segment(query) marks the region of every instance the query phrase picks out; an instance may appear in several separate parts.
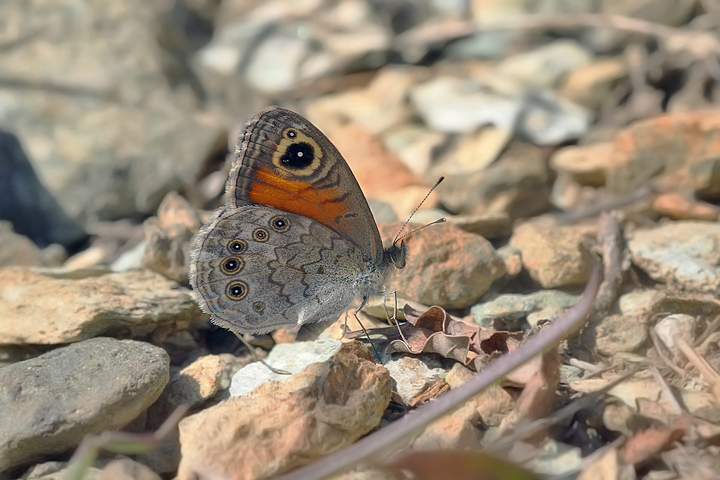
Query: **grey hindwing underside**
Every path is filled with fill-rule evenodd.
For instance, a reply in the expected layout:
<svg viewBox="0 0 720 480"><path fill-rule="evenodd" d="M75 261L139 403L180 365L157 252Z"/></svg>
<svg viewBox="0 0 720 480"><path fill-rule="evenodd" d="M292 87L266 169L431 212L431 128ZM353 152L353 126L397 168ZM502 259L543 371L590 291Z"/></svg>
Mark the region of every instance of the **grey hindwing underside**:
<svg viewBox="0 0 720 480"><path fill-rule="evenodd" d="M284 326L322 321L338 315L350 305L355 297L357 280L367 271L359 247L314 220L263 206L247 206L235 209L225 207L217 211L195 238L191 254L190 281L202 310L212 315L214 323L241 333L264 333Z"/></svg>

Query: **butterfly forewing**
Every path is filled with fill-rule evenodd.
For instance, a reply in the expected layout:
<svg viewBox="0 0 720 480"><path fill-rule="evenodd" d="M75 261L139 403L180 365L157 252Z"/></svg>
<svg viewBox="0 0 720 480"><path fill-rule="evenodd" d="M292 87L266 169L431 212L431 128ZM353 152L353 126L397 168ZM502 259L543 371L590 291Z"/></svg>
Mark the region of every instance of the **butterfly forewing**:
<svg viewBox="0 0 720 480"><path fill-rule="evenodd" d="M243 135L239 140L227 186L226 196L229 207L234 208L256 204L268 206L306 217L317 221L358 246L366 260L376 264L381 261L383 254L382 244L377 227L366 200L351 170L339 152L323 133L303 117L291 111L277 107L269 107L250 120Z"/></svg>

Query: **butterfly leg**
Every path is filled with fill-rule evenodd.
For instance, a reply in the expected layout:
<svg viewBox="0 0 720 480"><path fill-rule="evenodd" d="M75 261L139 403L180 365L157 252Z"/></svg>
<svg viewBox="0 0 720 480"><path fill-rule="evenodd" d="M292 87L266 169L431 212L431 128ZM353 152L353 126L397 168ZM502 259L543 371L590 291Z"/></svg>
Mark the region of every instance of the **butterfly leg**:
<svg viewBox="0 0 720 480"><path fill-rule="evenodd" d="M271 366L266 362L258 357L253 347L247 342L242 334L233 330L231 330L234 335L244 344L249 351L254 360L259 362L266 367L275 374L280 375L292 375L292 373L288 371L280 369L275 368Z"/></svg>
<svg viewBox="0 0 720 480"><path fill-rule="evenodd" d="M386 314L386 318L391 325L395 325L402 340L407 344L408 343L399 325L397 317L398 307L397 294L395 290L390 291L380 292L380 295L383 295L383 307ZM386 309L385 304L386 299L388 295L392 295L394 299L394 308L392 317L389 316Z"/></svg>
<svg viewBox="0 0 720 480"><path fill-rule="evenodd" d="M359 307L355 310L353 315L360 326L362 330L369 342L373 351L375 358L381 361L381 357L378 352L375 346L366 329L360 320L358 314L367 302L369 296L364 295L361 303Z"/></svg>
<svg viewBox="0 0 720 480"><path fill-rule="evenodd" d="M345 312L345 317L344 322L342 335L340 338L340 339L344 338L346 333L348 332L348 328L347 324L349 315L347 309Z"/></svg>

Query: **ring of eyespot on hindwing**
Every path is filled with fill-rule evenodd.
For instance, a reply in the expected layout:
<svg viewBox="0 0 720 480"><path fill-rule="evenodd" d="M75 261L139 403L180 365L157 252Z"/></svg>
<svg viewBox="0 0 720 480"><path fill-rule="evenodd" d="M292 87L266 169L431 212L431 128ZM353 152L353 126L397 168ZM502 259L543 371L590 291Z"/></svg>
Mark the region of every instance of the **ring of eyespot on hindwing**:
<svg viewBox="0 0 720 480"><path fill-rule="evenodd" d="M290 228L290 224L289 219L281 215L279 215L270 219L269 226L275 231L279 233L286 232Z"/></svg>
<svg viewBox="0 0 720 480"><path fill-rule="evenodd" d="M223 273L227 275L233 275L241 271L244 265L244 261L239 257L235 256L231 256L222 260L220 264L220 268Z"/></svg>
<svg viewBox="0 0 720 480"><path fill-rule="evenodd" d="M259 301L258 301L253 304L253 310L258 313L262 313L263 312L265 308L265 304L263 302Z"/></svg>
<svg viewBox="0 0 720 480"><path fill-rule="evenodd" d="M237 239L234 239L230 241L229 240L227 248L231 254L238 254L242 253L247 249L247 245L245 241Z"/></svg>
<svg viewBox="0 0 720 480"><path fill-rule="evenodd" d="M323 151L316 141L295 128L290 127L284 130L282 134L282 139L279 143L276 150L273 155L272 161L275 166L281 170L288 171L297 176L309 176L315 174L320 166L320 162L323 156Z"/></svg>
<svg viewBox="0 0 720 480"><path fill-rule="evenodd" d="M256 228L252 233L253 240L254 240L258 242L266 242L269 238L269 233L266 229L262 228Z"/></svg>
<svg viewBox="0 0 720 480"><path fill-rule="evenodd" d="M248 292L248 287L246 283L240 280L229 283L226 289L226 296L232 300L237 301L241 300L247 296Z"/></svg>

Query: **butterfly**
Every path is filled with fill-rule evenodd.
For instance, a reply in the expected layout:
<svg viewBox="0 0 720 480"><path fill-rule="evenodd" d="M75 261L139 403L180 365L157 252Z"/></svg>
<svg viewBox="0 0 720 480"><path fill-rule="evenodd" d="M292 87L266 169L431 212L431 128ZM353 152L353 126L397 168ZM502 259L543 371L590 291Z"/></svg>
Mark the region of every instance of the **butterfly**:
<svg viewBox="0 0 720 480"><path fill-rule="evenodd" d="M389 248L384 249L378 229L365 197L347 162L323 133L304 117L292 111L274 106L260 112L248 122L235 150L233 163L226 186L226 203L215 211L194 239L189 272L190 283L202 310L211 315L213 322L237 333L267 333L281 327L319 322L338 316L357 299L364 304L370 296L378 294L391 271L405 267L407 251L402 239L396 239Z"/></svg>

